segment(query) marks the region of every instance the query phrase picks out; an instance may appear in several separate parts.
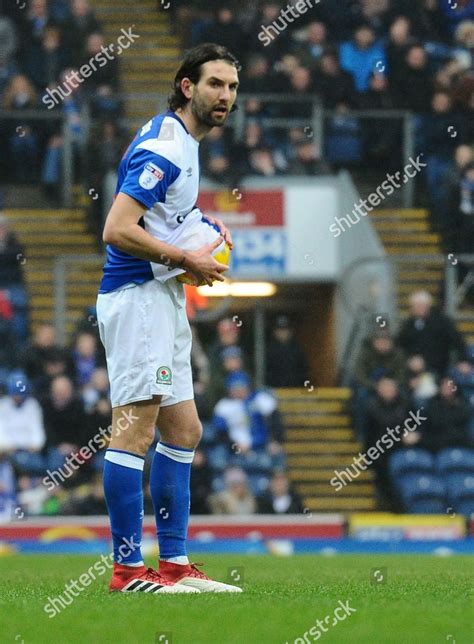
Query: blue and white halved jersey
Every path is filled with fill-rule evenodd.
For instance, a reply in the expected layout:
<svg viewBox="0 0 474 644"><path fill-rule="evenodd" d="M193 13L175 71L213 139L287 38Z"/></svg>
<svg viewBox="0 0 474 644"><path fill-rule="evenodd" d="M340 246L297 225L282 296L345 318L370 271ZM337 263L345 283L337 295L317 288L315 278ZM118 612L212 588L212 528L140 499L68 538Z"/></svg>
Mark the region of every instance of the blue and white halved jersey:
<svg viewBox="0 0 474 644"><path fill-rule="evenodd" d="M202 225L202 213L195 207L199 189L199 144L190 134L182 121L174 112L169 111L153 118L140 129L120 162L116 193L123 192L143 204L147 209L139 224L152 236L166 243L193 250L189 243L193 236L193 230ZM179 269L169 270L166 266L134 257L108 244L106 261L99 292L106 293L130 284L140 284L153 279L165 281L184 271Z"/></svg>

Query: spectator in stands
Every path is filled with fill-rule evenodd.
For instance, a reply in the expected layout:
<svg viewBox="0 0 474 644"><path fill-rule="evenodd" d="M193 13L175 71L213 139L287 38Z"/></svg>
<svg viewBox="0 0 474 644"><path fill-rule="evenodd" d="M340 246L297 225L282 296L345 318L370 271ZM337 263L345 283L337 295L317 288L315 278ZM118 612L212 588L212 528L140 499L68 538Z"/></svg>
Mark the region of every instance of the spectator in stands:
<svg viewBox="0 0 474 644"><path fill-rule="evenodd" d="M109 86L115 90L119 88L119 62L117 58L112 59L108 59L107 64L102 66L97 66L93 73L86 81L85 86L90 93L96 91L102 86ZM106 45L105 39L102 33L96 32L88 35L85 44L83 56L83 60L89 60L102 52L102 48Z"/></svg>
<svg viewBox="0 0 474 644"><path fill-rule="evenodd" d="M393 378L383 377L375 384L375 396L368 401L367 408L365 434L365 451L376 445L387 432L387 428L403 427L404 421L409 417L410 405L408 400L401 392L398 383ZM375 472L377 492L381 506L391 507L393 500L388 471L389 450L380 454L379 458L373 462L372 466ZM402 443L409 446L411 435L407 434ZM391 452L402 444L394 442Z"/></svg>
<svg viewBox="0 0 474 644"><path fill-rule="evenodd" d="M293 489L284 471L276 471L273 475L267 492L257 498L258 506L258 512L264 514L298 514L303 512L303 505L300 497L297 492Z"/></svg>
<svg viewBox="0 0 474 644"><path fill-rule="evenodd" d="M248 452L265 453L282 461L283 455L282 443L284 439L284 430L278 410L276 398L268 391L252 390L249 376L244 372L235 372L226 377L227 396L218 402L214 410L213 423L220 436L221 441L245 456Z"/></svg>
<svg viewBox="0 0 474 644"><path fill-rule="evenodd" d="M445 249L448 253L454 251L463 252L465 248L464 239L464 233L460 231L462 218L460 214L460 209L461 199L460 188L464 173L469 166L474 162L474 149L469 145L462 144L458 146L455 151L454 158L454 163L447 172L443 180L443 190L447 197L447 202L445 205L445 209L440 218L443 223L443 240Z"/></svg>
<svg viewBox="0 0 474 644"><path fill-rule="evenodd" d="M14 367L16 356L16 352L14 330L14 314L13 307L8 296L8 291L0 289L0 372L3 377L8 367Z"/></svg>
<svg viewBox="0 0 474 644"><path fill-rule="evenodd" d="M232 151L232 142L229 137L229 130L222 128L213 128L203 143L203 148L201 152L201 166L203 174L212 180L221 183L228 183L231 175L233 163L231 165Z"/></svg>
<svg viewBox="0 0 474 644"><path fill-rule="evenodd" d="M208 26L204 28L197 44L207 42L213 42L226 47L234 54L239 61L242 61L247 49L246 36L237 21L233 9L229 5L220 7L216 10L214 19Z"/></svg>
<svg viewBox="0 0 474 644"><path fill-rule="evenodd" d="M369 87L369 80L372 73L377 68L382 71L387 65L384 47L381 43L376 42L376 36L374 31L370 24L362 24L355 30L353 41L343 43L340 48L340 62L343 69L352 74L358 92L363 93L367 91Z"/></svg>
<svg viewBox="0 0 474 644"><path fill-rule="evenodd" d="M241 93L256 94L260 94L276 92L278 88L278 78L271 69L269 59L263 54L251 54L248 58L247 64L243 70L240 89ZM246 113L257 116L263 113L266 105L260 100L254 98L247 101L245 107Z"/></svg>
<svg viewBox="0 0 474 644"><path fill-rule="evenodd" d="M210 368L210 363L200 339L196 324L191 324L192 338L191 360L195 401L200 419L208 419L211 413L211 409L209 405L210 399L210 383L211 379ZM218 386L218 381L214 380L214 385Z"/></svg>
<svg viewBox="0 0 474 644"><path fill-rule="evenodd" d="M29 79L24 75L16 75L10 81L5 90L3 101L4 109L18 112L18 121L22 120L21 125L12 124L8 131L10 166L10 172L14 180L25 183L30 182L36 178L38 172L39 152L39 141L37 131L37 124L31 119L21 119L21 111L26 110L37 109L37 98L35 90Z"/></svg>
<svg viewBox="0 0 474 644"><path fill-rule="evenodd" d="M406 383L406 378L405 357L402 351L396 347L390 332L384 329L379 329L369 339L367 343L362 349L356 365L356 381L358 385L370 391L375 391L377 387L378 382L382 377L392 379L401 384Z"/></svg>
<svg viewBox="0 0 474 644"><path fill-rule="evenodd" d="M209 398L212 408L216 404L222 390L222 386L225 378L225 374L222 361L222 351L228 347L239 346L240 340L240 327L230 318L224 318L218 322L216 330L217 332L217 339L208 347L207 354L209 360L210 386ZM247 369L248 365L245 355L243 355L243 363Z"/></svg>
<svg viewBox="0 0 474 644"><path fill-rule="evenodd" d="M396 348L389 331L385 329L379 329L368 338L360 353L355 368L355 383L353 404L354 408L354 422L356 433L360 440L366 437L367 411L369 399L377 390L380 378L392 379L400 385L406 383L405 357L400 349Z"/></svg>
<svg viewBox="0 0 474 644"><path fill-rule="evenodd" d="M54 325L48 322L44 322L36 328L32 342L27 345L24 350L22 359L20 361L26 373L32 384L32 388L36 392L44 387L45 380L49 389L50 378L59 375L73 375L73 367L72 360L68 351L62 348L57 344L56 335L56 331Z"/></svg>
<svg viewBox="0 0 474 644"><path fill-rule="evenodd" d="M427 407L427 421L420 428L418 445L435 452L448 447L473 447L469 434L468 427L472 414L469 404L463 397L459 388L448 378L443 378L440 384L439 394L430 400Z"/></svg>
<svg viewBox="0 0 474 644"><path fill-rule="evenodd" d="M48 450L48 467L52 470L58 470L63 464L64 458L84 444L86 420L82 403L80 399L76 397L72 381L65 376L59 376L53 379L49 398L43 402L44 425L46 430Z"/></svg>
<svg viewBox="0 0 474 644"><path fill-rule="evenodd" d="M416 3L409 2L410 10L413 16L415 26L415 30L418 37L425 40L444 42L448 37L447 22L441 11L438 0L422 0Z"/></svg>
<svg viewBox="0 0 474 644"><path fill-rule="evenodd" d="M24 288L23 261L25 257L23 245L19 241L15 233L10 227L9 220L4 214L0 212L0 288L8 288L13 286L17 287Z"/></svg>
<svg viewBox="0 0 474 644"><path fill-rule="evenodd" d="M454 358L456 362L463 362L466 357L466 349L464 341L454 324L446 315L434 309L431 295L425 291L417 291L410 296L411 315L404 322L399 333L398 342L408 356L420 355L424 358L427 368L441 378L445 375L450 364L450 357L451 351L455 354Z"/></svg>
<svg viewBox="0 0 474 644"><path fill-rule="evenodd" d="M40 44L45 29L52 18L48 9L48 4L47 0L30 0L29 2L25 19L21 24L22 31L20 41L23 45Z"/></svg>
<svg viewBox="0 0 474 644"><path fill-rule="evenodd" d="M48 24L44 30L40 42L32 44L25 54L25 70L40 92L45 90L47 86L56 82L60 74L70 63L70 59L68 51L62 44L61 39L61 33L59 27L53 24Z"/></svg>
<svg viewBox="0 0 474 644"><path fill-rule="evenodd" d="M17 470L24 473L41 475L45 472L46 464L41 452L44 446L46 438L43 423L43 416L41 408L37 400L31 396L29 383L23 371L13 371L10 376L7 385L7 396L0 399L0 452L9 454L12 463Z"/></svg>
<svg viewBox="0 0 474 644"><path fill-rule="evenodd" d="M8 219L0 211L0 289L4 289L5 304L12 307L11 330L13 337L13 342L10 346L11 351L15 350L15 344L23 343L26 339L29 331L28 310L28 299L24 281L23 266L26 260L23 247L13 230L11 230Z"/></svg>
<svg viewBox="0 0 474 644"><path fill-rule="evenodd" d="M438 392L435 375L426 369L426 364L424 358L420 355L412 355L407 361L408 384L411 397L415 404L419 407L426 405L427 401L433 397Z"/></svg>
<svg viewBox="0 0 474 644"><path fill-rule="evenodd" d="M331 174L331 168L321 156L321 151L318 145L306 137L301 137L294 145L294 155L288 165L287 172L293 175L313 176L327 174Z"/></svg>
<svg viewBox="0 0 474 644"><path fill-rule="evenodd" d="M428 57L422 45L413 45L408 49L403 70L393 78L393 87L396 106L403 109L408 109L418 113L426 113L429 111L433 93L433 81L428 64Z"/></svg>
<svg viewBox="0 0 474 644"><path fill-rule="evenodd" d="M65 25L64 30L68 35L68 44L72 58L72 64L79 66L85 62L83 56L84 44L91 33L100 33L101 27L94 13L90 7L89 0L71 0L71 16Z"/></svg>
<svg viewBox="0 0 474 644"><path fill-rule="evenodd" d="M455 203L459 210L459 241L457 245L459 250L466 253L472 253L474 248L474 163L471 164L465 168L459 186L459 191Z"/></svg>
<svg viewBox="0 0 474 644"><path fill-rule="evenodd" d="M456 148L463 139L463 119L453 108L452 100L447 92L436 92L433 97L431 114L424 116L422 133L426 154L426 178L431 202L438 219L440 228L444 234L446 227L446 222L441 219L447 208L447 196L443 180L446 174L453 166L453 156ZM452 133L454 128L457 137L447 135Z"/></svg>
<svg viewBox="0 0 474 644"><path fill-rule="evenodd" d="M254 52L263 53L271 60L278 60L291 49L291 43L288 29L286 29L286 23L282 24L281 9L279 2L275 0L266 0L261 7L261 14L250 31L252 38L249 44L250 51ZM266 38L258 36L261 34L266 35Z"/></svg>
<svg viewBox="0 0 474 644"><path fill-rule="evenodd" d="M309 69L303 66L299 66L291 72L287 91L297 99L295 103L288 103L281 106L281 114L290 118L294 118L311 119L313 111L312 100L314 97L314 92L312 76ZM298 99L312 99L305 101Z"/></svg>
<svg viewBox="0 0 474 644"><path fill-rule="evenodd" d="M397 17L390 26L388 41L386 45L387 58L388 68L391 80L394 84L398 83L405 67L405 61L407 52L409 47L415 43L411 33L412 24L408 17L402 15Z"/></svg>
<svg viewBox="0 0 474 644"><path fill-rule="evenodd" d="M454 368L450 370L449 375L455 385L459 387L464 397L470 404L474 412L474 349L471 347L469 359L461 362Z"/></svg>
<svg viewBox="0 0 474 644"><path fill-rule="evenodd" d="M286 315L281 315L276 318L272 331L272 336L267 349L267 356L266 363L267 369L266 382L269 386L277 388L282 387L304 387L304 383L308 378L308 366L304 352L299 342L294 336L294 332L289 319Z"/></svg>
<svg viewBox="0 0 474 644"><path fill-rule="evenodd" d="M84 385L82 389L82 396L85 410L88 414L101 399L107 399L109 395L109 390L110 386L107 371L105 367L99 367L94 369L90 377Z"/></svg>
<svg viewBox="0 0 474 644"><path fill-rule="evenodd" d="M356 89L352 75L349 72L342 70L337 57L334 53L326 52L321 57L317 68L314 75L314 91L321 97L324 107L331 109L335 109L342 105L352 107L356 105Z"/></svg>
<svg viewBox="0 0 474 644"><path fill-rule="evenodd" d="M227 469L224 476L225 482L225 489L221 492L210 495L209 502L213 514L240 515L245 515L254 514L257 509L257 504L254 496L249 488L247 476L241 468L237 467L232 467Z"/></svg>
<svg viewBox="0 0 474 644"><path fill-rule="evenodd" d="M300 60L303 67L308 68L313 71L328 45L327 32L326 26L321 22L317 21L313 21L307 27L304 41L300 46L296 48L295 53Z"/></svg>
<svg viewBox="0 0 474 644"><path fill-rule="evenodd" d="M380 34L384 33L386 30L391 7L391 0L361 0L355 4L360 13L360 18L372 27L375 33Z"/></svg>
<svg viewBox="0 0 474 644"><path fill-rule="evenodd" d="M75 369L75 378L80 387L89 383L94 372L98 367L104 364L103 356L98 345L97 338L93 333L87 332L82 332L77 336L74 348L72 351L72 357Z"/></svg>
<svg viewBox="0 0 474 644"><path fill-rule="evenodd" d="M209 498L211 494L212 484L212 475L207 460L205 452L199 448L195 452L191 470L191 488L192 492L191 499L191 514L210 514Z"/></svg>

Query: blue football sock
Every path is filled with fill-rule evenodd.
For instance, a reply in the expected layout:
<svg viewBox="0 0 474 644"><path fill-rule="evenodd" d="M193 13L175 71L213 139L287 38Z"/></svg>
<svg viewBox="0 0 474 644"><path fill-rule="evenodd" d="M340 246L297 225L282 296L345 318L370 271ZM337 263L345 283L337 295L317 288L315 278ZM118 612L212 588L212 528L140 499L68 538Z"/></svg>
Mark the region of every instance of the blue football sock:
<svg viewBox="0 0 474 644"><path fill-rule="evenodd" d="M123 565L135 566L144 565L140 547L142 535L143 505L143 478L144 458L121 450L107 449L105 457L103 479L105 497L109 513L113 540L114 561Z"/></svg>
<svg viewBox="0 0 474 644"><path fill-rule="evenodd" d="M151 469L150 480L150 490L155 512L160 553L160 559L171 560L181 563L187 563L186 550L186 544L190 504L190 483L191 465L194 455L194 450L178 447L160 442L157 445Z"/></svg>

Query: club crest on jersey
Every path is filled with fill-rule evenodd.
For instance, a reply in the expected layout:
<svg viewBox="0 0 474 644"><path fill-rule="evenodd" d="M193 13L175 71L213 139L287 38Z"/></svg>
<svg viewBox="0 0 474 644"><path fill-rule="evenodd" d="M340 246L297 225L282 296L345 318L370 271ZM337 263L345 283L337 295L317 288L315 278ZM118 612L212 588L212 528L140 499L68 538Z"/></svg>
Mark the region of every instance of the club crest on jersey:
<svg viewBox="0 0 474 644"><path fill-rule="evenodd" d="M171 385L172 383L172 373L170 368L166 366L162 366L157 370L156 375L156 384L160 384Z"/></svg>
<svg viewBox="0 0 474 644"><path fill-rule="evenodd" d="M145 167L139 178L139 182L140 186L147 190L153 189L157 184L163 180L165 174L163 170L153 163L148 162Z"/></svg>

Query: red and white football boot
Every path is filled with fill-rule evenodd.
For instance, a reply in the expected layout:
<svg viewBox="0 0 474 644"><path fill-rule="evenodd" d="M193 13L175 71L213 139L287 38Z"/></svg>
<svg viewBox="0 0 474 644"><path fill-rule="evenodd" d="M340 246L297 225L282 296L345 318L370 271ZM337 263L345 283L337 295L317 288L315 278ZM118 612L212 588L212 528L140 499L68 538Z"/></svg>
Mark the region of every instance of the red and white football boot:
<svg viewBox="0 0 474 644"><path fill-rule="evenodd" d="M159 565L159 573L166 579L178 586L197 589L201 592L231 592L238 593L242 592L242 588L232 585L213 580L198 569L197 566L201 566L204 564L192 564L183 565L160 560Z"/></svg>
<svg viewBox="0 0 474 644"><path fill-rule="evenodd" d="M145 566L137 567L126 566L115 563L113 574L109 587L110 592L141 592L158 594L171 593L191 593L200 592L195 588L177 584L171 580L166 579L162 574L152 568L146 568Z"/></svg>

